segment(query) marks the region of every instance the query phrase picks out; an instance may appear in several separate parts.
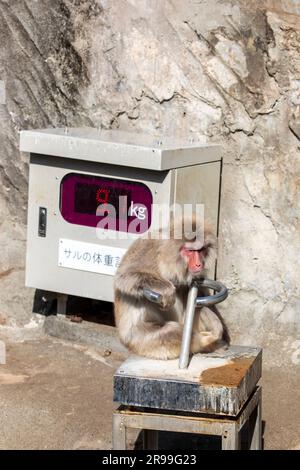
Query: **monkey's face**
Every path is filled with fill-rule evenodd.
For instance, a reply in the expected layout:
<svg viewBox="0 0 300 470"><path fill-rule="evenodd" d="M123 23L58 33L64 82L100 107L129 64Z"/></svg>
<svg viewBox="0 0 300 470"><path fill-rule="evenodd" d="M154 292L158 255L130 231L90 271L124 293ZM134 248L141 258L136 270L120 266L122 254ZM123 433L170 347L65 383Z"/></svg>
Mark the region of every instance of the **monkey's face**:
<svg viewBox="0 0 300 470"><path fill-rule="evenodd" d="M205 267L205 260L207 256L208 252L208 247L204 246L199 246L198 243L186 243L181 247L180 252L181 256L185 261L187 265L188 270L193 276L198 275L204 271Z"/></svg>

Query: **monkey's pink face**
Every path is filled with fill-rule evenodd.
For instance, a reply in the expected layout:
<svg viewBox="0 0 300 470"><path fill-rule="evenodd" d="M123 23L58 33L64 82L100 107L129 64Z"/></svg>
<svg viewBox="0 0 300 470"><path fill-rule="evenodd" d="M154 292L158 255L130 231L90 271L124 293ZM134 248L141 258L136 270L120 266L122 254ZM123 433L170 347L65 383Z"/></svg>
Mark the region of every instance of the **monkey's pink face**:
<svg viewBox="0 0 300 470"><path fill-rule="evenodd" d="M205 267L205 258L207 254L206 251L207 251L205 246L200 249L192 249L188 248L185 246L183 246L180 251L181 255L187 262L189 271L193 274L196 274L202 272Z"/></svg>

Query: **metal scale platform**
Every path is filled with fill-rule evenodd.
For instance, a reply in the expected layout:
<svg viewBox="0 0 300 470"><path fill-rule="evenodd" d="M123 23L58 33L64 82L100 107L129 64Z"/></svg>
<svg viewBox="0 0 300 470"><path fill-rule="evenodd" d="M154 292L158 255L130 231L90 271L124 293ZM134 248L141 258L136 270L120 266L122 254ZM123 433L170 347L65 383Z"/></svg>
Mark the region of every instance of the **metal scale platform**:
<svg viewBox="0 0 300 470"><path fill-rule="evenodd" d="M114 376L114 401L122 404L113 415L113 439L114 449L126 449L126 429L131 428L144 430L144 447L150 449L158 449L158 431L170 431L221 436L222 449L239 449L241 445L241 429L247 427L248 448L253 449L261 449L261 387L257 385L261 376L262 362L262 349L243 346L231 346L226 350L208 354L196 354L189 358L189 348L194 311L197 305L213 305L227 298L227 288L220 283L206 280L204 285L218 291L213 296L197 297L198 288L194 285L190 290L185 317L184 329L180 359L163 361L136 356L131 356L119 367ZM159 301L153 294L152 300Z"/></svg>

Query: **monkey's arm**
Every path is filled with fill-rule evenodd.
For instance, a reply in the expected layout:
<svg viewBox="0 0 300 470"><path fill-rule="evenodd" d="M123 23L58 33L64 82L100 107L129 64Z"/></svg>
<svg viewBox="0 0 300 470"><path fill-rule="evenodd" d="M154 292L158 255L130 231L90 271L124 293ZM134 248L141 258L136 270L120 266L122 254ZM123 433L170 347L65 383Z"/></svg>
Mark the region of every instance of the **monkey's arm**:
<svg viewBox="0 0 300 470"><path fill-rule="evenodd" d="M116 274L115 286L121 293L140 299L144 298L144 288L152 290L161 295L161 307L166 308L170 307L174 304L176 291L174 286L171 282L149 272L144 271L126 271L128 272Z"/></svg>

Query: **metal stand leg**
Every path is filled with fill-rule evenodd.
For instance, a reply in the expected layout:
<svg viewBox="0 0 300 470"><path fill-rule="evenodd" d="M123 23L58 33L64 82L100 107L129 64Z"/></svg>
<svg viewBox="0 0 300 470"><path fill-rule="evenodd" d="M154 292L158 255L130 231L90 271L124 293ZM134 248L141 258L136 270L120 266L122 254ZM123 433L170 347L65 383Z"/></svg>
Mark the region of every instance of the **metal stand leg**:
<svg viewBox="0 0 300 470"><path fill-rule="evenodd" d="M261 407L262 409L261 401L261 397L260 395L257 406L253 412L252 416L249 418L254 421L252 421L252 427L250 423L250 427L249 425L251 431L250 438L250 450L262 450L262 420Z"/></svg>
<svg viewBox="0 0 300 470"><path fill-rule="evenodd" d="M158 431L154 430L148 430L144 429L143 432L143 448L147 450L158 450Z"/></svg>
<svg viewBox="0 0 300 470"><path fill-rule="evenodd" d="M57 294L57 314L60 315L66 315L67 305L68 295L64 294Z"/></svg>
<svg viewBox="0 0 300 470"><path fill-rule="evenodd" d="M114 414L113 417L113 450L126 450L126 428L122 420L122 416L118 414Z"/></svg>
<svg viewBox="0 0 300 470"><path fill-rule="evenodd" d="M222 435L222 450L239 450L240 448L240 436L238 430L237 424L236 423L232 423L232 425L225 430Z"/></svg>

